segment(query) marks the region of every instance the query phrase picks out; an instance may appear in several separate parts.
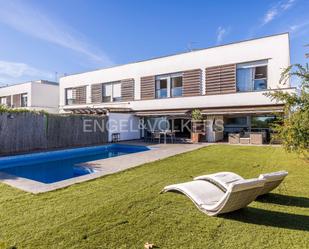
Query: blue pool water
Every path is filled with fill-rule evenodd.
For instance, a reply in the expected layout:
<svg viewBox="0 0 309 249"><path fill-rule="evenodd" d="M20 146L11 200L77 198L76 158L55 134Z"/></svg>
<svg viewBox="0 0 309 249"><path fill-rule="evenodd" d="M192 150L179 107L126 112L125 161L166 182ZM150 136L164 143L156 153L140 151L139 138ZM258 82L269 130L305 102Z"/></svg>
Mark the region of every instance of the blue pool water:
<svg viewBox="0 0 309 249"><path fill-rule="evenodd" d="M79 164L95 160L102 159L149 150L149 148L145 146L138 146L114 144L113 145L97 146L47 152L5 157L0 157L0 171L20 177L26 178L48 184L71 178L96 172L92 169L84 166L79 166Z"/></svg>

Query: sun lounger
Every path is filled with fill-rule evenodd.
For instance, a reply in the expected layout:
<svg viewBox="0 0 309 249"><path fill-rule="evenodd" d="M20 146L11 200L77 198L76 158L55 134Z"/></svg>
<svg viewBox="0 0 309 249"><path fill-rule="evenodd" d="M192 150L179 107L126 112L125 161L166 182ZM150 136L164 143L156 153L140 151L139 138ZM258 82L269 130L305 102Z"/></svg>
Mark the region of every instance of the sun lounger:
<svg viewBox="0 0 309 249"><path fill-rule="evenodd" d="M232 172L218 172L218 173L200 176L194 178L194 180L204 180L209 182L215 185L220 188L225 192L228 188L230 184L238 182L244 180L244 178ZM265 180L265 184L259 195L262 195L268 193L280 185L280 184L288 174L288 172L284 171L280 171L276 172L264 174L260 174L259 179L263 179Z"/></svg>
<svg viewBox="0 0 309 249"><path fill-rule="evenodd" d="M221 189L215 185L207 181L202 180L198 180L177 184L166 186L161 192L169 192L169 191L182 193L191 199L198 209L203 212L210 216L215 216L219 214L231 212L245 207L253 201L254 201L264 186L265 180L261 179L251 179L247 180L242 180L235 183L230 184L225 192Z"/></svg>

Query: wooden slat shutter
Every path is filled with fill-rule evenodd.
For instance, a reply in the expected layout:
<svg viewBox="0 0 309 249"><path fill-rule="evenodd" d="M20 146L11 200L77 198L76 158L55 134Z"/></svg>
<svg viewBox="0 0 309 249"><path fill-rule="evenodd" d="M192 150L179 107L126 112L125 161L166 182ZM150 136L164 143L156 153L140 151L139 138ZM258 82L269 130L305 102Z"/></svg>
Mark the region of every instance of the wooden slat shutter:
<svg viewBox="0 0 309 249"><path fill-rule="evenodd" d="M21 107L21 94L15 94L17 95L13 95L13 106L16 107Z"/></svg>
<svg viewBox="0 0 309 249"><path fill-rule="evenodd" d="M101 83L99 84L95 84L91 85L91 102L94 103L100 103L102 102L102 98L103 94L102 89L103 87Z"/></svg>
<svg viewBox="0 0 309 249"><path fill-rule="evenodd" d="M73 97L75 100L75 104L85 104L86 102L86 86L80 86L82 87L77 87L73 89Z"/></svg>
<svg viewBox="0 0 309 249"><path fill-rule="evenodd" d="M155 98L155 76L147 76L145 77L141 77L141 98L142 100L153 99Z"/></svg>
<svg viewBox="0 0 309 249"><path fill-rule="evenodd" d="M196 96L201 95L201 90L202 74L202 70L200 69L193 69L195 70L191 70L185 71L183 73L183 96Z"/></svg>
<svg viewBox="0 0 309 249"><path fill-rule="evenodd" d="M133 101L134 99L134 80L132 77L131 79L127 79L121 80L121 95L122 101Z"/></svg>
<svg viewBox="0 0 309 249"><path fill-rule="evenodd" d="M236 92L236 64L227 64L229 65L224 65L206 68L205 72L206 86L206 95L217 94L233 93Z"/></svg>
<svg viewBox="0 0 309 249"><path fill-rule="evenodd" d="M6 105L9 107L11 107L11 96L7 96L6 99Z"/></svg>

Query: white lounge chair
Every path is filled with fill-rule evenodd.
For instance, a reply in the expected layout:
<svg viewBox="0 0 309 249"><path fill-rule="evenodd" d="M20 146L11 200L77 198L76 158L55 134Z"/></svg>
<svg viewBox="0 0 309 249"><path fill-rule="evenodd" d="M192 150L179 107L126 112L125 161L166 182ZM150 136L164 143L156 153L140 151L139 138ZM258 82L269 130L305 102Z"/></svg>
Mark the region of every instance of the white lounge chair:
<svg viewBox="0 0 309 249"><path fill-rule="evenodd" d="M236 182L244 180L244 178L232 172L220 172L212 174L195 177L194 180L204 180L213 183L224 191L228 189L229 185ZM288 172L284 171L280 171L276 172L264 174L260 174L259 179L263 179L265 180L265 184L259 195L262 195L268 193L280 185L280 184L288 174Z"/></svg>
<svg viewBox="0 0 309 249"><path fill-rule="evenodd" d="M264 185L265 180L261 179L251 179L247 180L242 180L235 183L230 184L225 192L221 189L215 185L209 182L202 180L198 180L177 184L166 186L162 191L163 193L170 191L176 192L180 192L184 194L192 200L199 210L205 213L210 216L215 216L219 214L231 212L245 207L253 201L254 201L260 192Z"/></svg>

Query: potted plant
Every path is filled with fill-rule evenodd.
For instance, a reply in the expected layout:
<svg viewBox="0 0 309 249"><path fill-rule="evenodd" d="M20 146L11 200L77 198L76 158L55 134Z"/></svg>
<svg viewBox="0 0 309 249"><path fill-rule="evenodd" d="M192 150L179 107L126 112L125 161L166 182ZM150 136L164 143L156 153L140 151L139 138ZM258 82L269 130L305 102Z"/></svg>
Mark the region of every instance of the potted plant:
<svg viewBox="0 0 309 249"><path fill-rule="evenodd" d="M191 113L191 121L192 125L191 138L192 143L197 143L201 141L201 136L203 133L203 116L200 110L196 109L194 109Z"/></svg>

